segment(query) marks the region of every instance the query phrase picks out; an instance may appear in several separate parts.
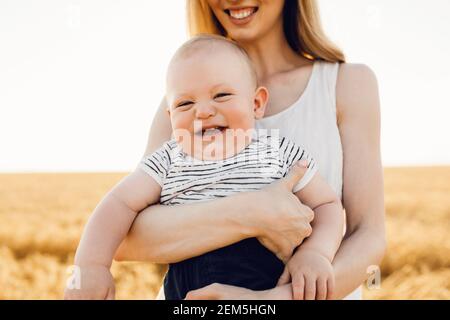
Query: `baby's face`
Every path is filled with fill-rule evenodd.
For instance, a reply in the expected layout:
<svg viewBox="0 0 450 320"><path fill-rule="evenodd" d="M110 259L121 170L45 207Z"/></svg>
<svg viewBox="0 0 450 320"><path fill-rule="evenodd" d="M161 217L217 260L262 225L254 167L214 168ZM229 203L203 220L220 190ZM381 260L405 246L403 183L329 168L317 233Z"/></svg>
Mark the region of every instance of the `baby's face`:
<svg viewBox="0 0 450 320"><path fill-rule="evenodd" d="M263 116L268 96L266 88L257 88L248 67L240 56L227 50L211 52L207 52L179 58L170 65L167 78L166 98L173 128L175 137L183 136L183 140L189 140L190 145L185 141L181 143L185 152L198 158L201 154L203 159L217 159L226 158L243 149L242 139L249 139L248 133L255 127L255 120ZM204 154L207 147L215 149L215 155L209 157Z"/></svg>

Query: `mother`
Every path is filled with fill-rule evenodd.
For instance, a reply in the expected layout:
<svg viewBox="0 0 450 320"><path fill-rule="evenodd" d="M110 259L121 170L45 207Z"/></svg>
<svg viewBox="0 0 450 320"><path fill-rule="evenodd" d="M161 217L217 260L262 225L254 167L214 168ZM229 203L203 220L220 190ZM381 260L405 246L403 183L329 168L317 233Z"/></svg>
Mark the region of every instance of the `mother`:
<svg viewBox="0 0 450 320"><path fill-rule="evenodd" d="M380 262L385 250L384 207L382 170L379 144L380 128L379 100L375 75L366 65L346 64L344 54L328 40L321 29L316 0L187 0L189 34L209 33L225 35L235 40L247 51L255 66L260 84L268 88L271 95L265 118L258 122L258 128L278 128L280 133L308 149L318 162L320 172L341 197L346 211L346 234L333 263L336 282L332 298L341 299L353 292L352 298L360 298L360 286L367 276L367 268ZM244 193L210 202L178 206L152 206L141 212L117 254L117 260L137 260L161 263L174 263L234 243L249 237L258 237L264 245L280 256L287 256L310 232L310 209L300 204L288 189L291 176L258 192ZM153 152L172 135L164 99L152 123L146 154ZM241 295L257 298L247 290L228 286L215 285L194 291L190 296L196 298L232 298ZM293 298L315 299L317 293L306 290ZM290 292L300 279L292 279L292 284L287 284ZM287 267L295 268L295 257ZM288 277L281 282L290 282Z"/></svg>

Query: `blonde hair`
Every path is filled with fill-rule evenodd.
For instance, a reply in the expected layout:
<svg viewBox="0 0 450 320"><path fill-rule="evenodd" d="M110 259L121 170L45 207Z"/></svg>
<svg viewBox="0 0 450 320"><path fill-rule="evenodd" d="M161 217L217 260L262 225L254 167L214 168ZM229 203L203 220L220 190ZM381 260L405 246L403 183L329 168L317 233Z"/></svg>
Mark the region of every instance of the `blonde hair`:
<svg viewBox="0 0 450 320"><path fill-rule="evenodd" d="M331 62L345 62L345 57L342 51L333 43L328 39L323 30L320 18L318 6L316 0L285 0L283 11L283 27L285 36L291 48L296 52L311 60L323 60ZM226 32L215 16L206 0L187 0L187 14L188 28L190 36L194 36L200 34L213 34L227 36Z"/></svg>

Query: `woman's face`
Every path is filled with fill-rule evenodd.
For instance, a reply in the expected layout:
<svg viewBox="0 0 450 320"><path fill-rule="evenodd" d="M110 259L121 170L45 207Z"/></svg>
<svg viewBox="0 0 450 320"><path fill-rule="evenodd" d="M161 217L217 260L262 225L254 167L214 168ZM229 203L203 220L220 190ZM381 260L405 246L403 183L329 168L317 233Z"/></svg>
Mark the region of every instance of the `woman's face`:
<svg viewBox="0 0 450 320"><path fill-rule="evenodd" d="M263 37L278 25L282 26L282 13L285 0L207 0L213 12L230 37L239 42L247 42L256 40Z"/></svg>

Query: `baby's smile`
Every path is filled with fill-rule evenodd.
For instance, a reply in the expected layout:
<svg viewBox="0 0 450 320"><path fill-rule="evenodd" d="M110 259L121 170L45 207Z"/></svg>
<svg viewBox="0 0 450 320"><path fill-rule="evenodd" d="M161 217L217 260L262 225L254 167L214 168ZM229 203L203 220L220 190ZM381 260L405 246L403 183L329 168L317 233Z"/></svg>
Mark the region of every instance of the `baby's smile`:
<svg viewBox="0 0 450 320"><path fill-rule="evenodd" d="M213 137L217 137L223 135L228 128L228 126L221 126L209 125L207 126L203 126L199 129L195 130L195 135L204 138L208 138L209 140Z"/></svg>

